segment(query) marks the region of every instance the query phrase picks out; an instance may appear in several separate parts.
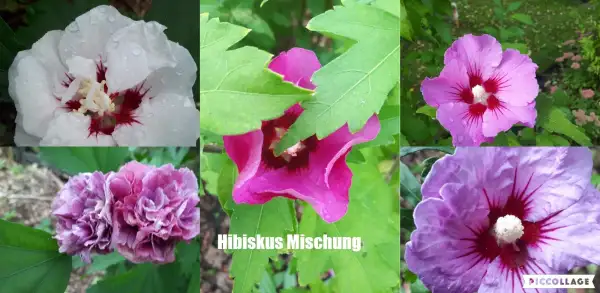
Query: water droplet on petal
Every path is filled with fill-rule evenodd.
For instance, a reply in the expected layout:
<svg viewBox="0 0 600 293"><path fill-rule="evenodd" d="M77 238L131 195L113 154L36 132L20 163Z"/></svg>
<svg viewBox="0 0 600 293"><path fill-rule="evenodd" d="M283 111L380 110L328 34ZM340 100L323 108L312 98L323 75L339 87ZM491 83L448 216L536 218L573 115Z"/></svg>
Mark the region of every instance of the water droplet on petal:
<svg viewBox="0 0 600 293"><path fill-rule="evenodd" d="M77 32L79 31L79 27L77 23L75 22L74 22L70 24L67 28L68 31L73 32Z"/></svg>
<svg viewBox="0 0 600 293"><path fill-rule="evenodd" d="M183 73L179 71L176 71L176 75L181 76Z"/></svg>
<svg viewBox="0 0 600 293"><path fill-rule="evenodd" d="M137 47L135 47L134 49L133 47L132 54L135 56L139 56L141 53L141 49Z"/></svg>
<svg viewBox="0 0 600 293"><path fill-rule="evenodd" d="M164 78L161 78L160 81L163 85L164 84L166 83Z"/></svg>
<svg viewBox="0 0 600 293"><path fill-rule="evenodd" d="M193 105L193 104L189 99L185 99L184 103L184 107L192 107Z"/></svg>
<svg viewBox="0 0 600 293"><path fill-rule="evenodd" d="M109 22L114 22L116 18L115 17L114 15L110 15L108 18Z"/></svg>
<svg viewBox="0 0 600 293"><path fill-rule="evenodd" d="M98 10L99 12L104 13L106 12L106 8L104 7L99 7Z"/></svg>

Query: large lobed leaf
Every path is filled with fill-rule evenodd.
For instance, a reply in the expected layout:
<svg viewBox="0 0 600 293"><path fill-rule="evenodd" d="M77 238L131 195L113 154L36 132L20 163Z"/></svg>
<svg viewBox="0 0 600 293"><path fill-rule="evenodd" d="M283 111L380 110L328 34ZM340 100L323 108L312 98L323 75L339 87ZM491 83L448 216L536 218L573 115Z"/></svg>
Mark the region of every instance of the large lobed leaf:
<svg viewBox="0 0 600 293"><path fill-rule="evenodd" d="M313 99L303 103L305 110L277 147L277 151L281 152L297 142L314 134L320 139L327 136L347 123L352 133L360 130L372 115L379 112L391 90L400 82L400 6L398 0L378 0L372 6L355 3L337 7L314 18L308 23L307 28L324 34L348 38L358 42L345 53L324 66L313 75L312 81L317 87ZM392 14L393 9L399 10Z"/></svg>
<svg viewBox="0 0 600 293"><path fill-rule="evenodd" d="M200 45L200 128L222 135L233 135L245 133L260 128L262 120L269 120L281 116L287 108L299 102L310 98L311 91L305 90L283 81L282 77L265 68L273 55L252 47L245 47L228 51L227 49L239 41L247 35L249 30L245 28L220 21L216 18L210 19L207 14L201 14L200 21L201 32Z"/></svg>
<svg viewBox="0 0 600 293"><path fill-rule="evenodd" d="M339 292L352 293L364 293L387 292L393 287L399 284L400 266L399 261L400 257L398 200L397 195L384 180L375 165L367 164L351 165L354 176L350 194L349 212L338 222L328 224L318 217L312 208L305 208L298 233L313 237L324 235L348 237L361 237L363 244L362 251L354 252L350 250L300 250L292 252L298 260L299 281L301 285L312 284L320 281L321 274L329 269L333 269L336 276L333 280L340 280L336 284ZM326 266L331 263L331 267Z"/></svg>
<svg viewBox="0 0 600 293"><path fill-rule="evenodd" d="M290 210L290 199L276 198L263 205L236 205L231 216L230 234L241 236L244 235L251 237L258 235L268 237L285 237L286 234L293 232L296 220L294 215ZM231 269L231 275L234 279L234 284L233 293L242 293L251 292L255 285L261 280L262 274L269 259L277 257L278 251L274 249L253 250L248 249L244 250L234 250L233 255Z"/></svg>
<svg viewBox="0 0 600 293"><path fill-rule="evenodd" d="M59 253L57 243L49 233L18 224L0 220L0 292L21 293L64 293L70 277L72 265L71 256Z"/></svg>
<svg viewBox="0 0 600 293"><path fill-rule="evenodd" d="M128 148L122 147L42 147L40 150L40 158L53 166L70 174L75 174L83 172L87 172L102 171L102 172L117 171L125 161L129 154Z"/></svg>

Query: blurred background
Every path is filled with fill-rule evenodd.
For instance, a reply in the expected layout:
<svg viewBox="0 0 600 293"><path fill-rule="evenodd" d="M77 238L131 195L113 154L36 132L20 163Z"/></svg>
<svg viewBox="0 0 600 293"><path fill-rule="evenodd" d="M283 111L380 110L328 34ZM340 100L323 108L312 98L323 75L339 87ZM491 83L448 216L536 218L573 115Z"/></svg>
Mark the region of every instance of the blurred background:
<svg viewBox="0 0 600 293"><path fill-rule="evenodd" d="M413 218L413 209L420 200L420 187L423 182L423 178L430 170L432 165L440 158L453 150L449 148L443 148L443 151L429 149L412 152L401 157L402 186L401 193L401 261L403 289L405 293L426 293L430 292L417 277L407 269L404 259L404 249L405 245L410 239L411 232L415 229ZM569 289L569 293L589 293L600 292L600 272L595 264L589 266L572 270L570 274L595 274L594 282L596 289ZM594 163L594 172L591 179L593 184L600 189L600 148L592 148ZM419 188L418 194L411 192L410 185ZM407 153L413 149L419 148L403 148L402 152Z"/></svg>

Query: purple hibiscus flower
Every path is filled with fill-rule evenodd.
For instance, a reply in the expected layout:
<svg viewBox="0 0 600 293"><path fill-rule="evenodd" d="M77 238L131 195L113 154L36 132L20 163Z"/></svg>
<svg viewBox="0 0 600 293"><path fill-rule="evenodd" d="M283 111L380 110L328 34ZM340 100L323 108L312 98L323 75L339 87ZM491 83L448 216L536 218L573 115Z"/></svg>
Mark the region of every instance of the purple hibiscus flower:
<svg viewBox="0 0 600 293"><path fill-rule="evenodd" d="M100 171L93 173L83 173L70 178L69 180L58 193L52 204L52 215L57 218L55 238L59 245L59 252L74 255L79 255L85 263L91 263L91 253L105 254L112 251L111 242L112 231L111 208L111 196L104 191L105 177Z"/></svg>
<svg viewBox="0 0 600 293"><path fill-rule="evenodd" d="M538 67L527 55L521 54L516 50L508 49L503 52L501 45L496 39L489 35L475 36L468 34L456 40L444 55L444 67L438 78L427 78L422 82L421 91L427 104L437 109L437 118L443 127L451 133L454 146L478 146L484 142L491 142L496 135L511 128L514 124L521 123L528 127L533 127L536 119L535 99L540 92L535 73Z"/></svg>
<svg viewBox="0 0 600 293"><path fill-rule="evenodd" d="M198 235L200 227L199 221L200 211L196 206L199 201L197 179L193 172L186 168L176 169L170 164L156 168L133 161L122 167L118 172L108 176L106 186L114 201L113 220L114 226L112 242L120 253L129 260L135 263L147 262L160 263L166 263L174 261L175 257L174 253L175 245L182 240L189 241Z"/></svg>
<svg viewBox="0 0 600 293"><path fill-rule="evenodd" d="M380 125L376 115L372 116L361 130L352 134L346 125L322 140L312 136L289 148L280 156L275 155L274 148L285 133L303 111L301 105L294 105L279 118L263 122L261 129L241 135L224 137L224 145L227 153L237 166L240 174L235 183L233 191L233 198L236 203L263 204L275 197L280 196L307 201L326 222L334 222L340 219L347 211L352 174L345 161L346 157L352 146L375 138L380 130ZM310 81L313 73L320 68L320 63L313 52L298 47L278 55L269 65L270 70L283 75L285 81L291 82L303 88L314 89L315 87Z"/></svg>
<svg viewBox="0 0 600 293"><path fill-rule="evenodd" d="M522 274L564 274L570 269L592 263L600 265L600 249L597 244L600 233L600 193L591 185L592 163L592 154L587 148L459 148L454 155L444 157L435 163L422 188L423 201L415 207L414 216L416 228L406 246L405 258L408 268L417 275L432 292L524 292ZM559 288L543 292L562 292Z"/></svg>

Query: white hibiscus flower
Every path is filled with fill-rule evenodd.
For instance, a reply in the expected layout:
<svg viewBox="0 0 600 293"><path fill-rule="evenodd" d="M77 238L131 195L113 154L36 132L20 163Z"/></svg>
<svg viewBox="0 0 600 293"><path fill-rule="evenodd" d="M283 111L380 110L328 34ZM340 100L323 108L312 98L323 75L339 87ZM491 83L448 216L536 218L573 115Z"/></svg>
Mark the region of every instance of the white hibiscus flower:
<svg viewBox="0 0 600 293"><path fill-rule="evenodd" d="M176 43L169 41L163 31L167 28L156 22L134 21L120 14L113 6L99 6L78 17L63 31L49 31L28 50L19 52L9 70L9 92L15 103L18 111L15 144L21 146L54 145L73 146L194 146L199 136L199 112L195 107L192 88L196 79L197 67L189 51Z"/></svg>

